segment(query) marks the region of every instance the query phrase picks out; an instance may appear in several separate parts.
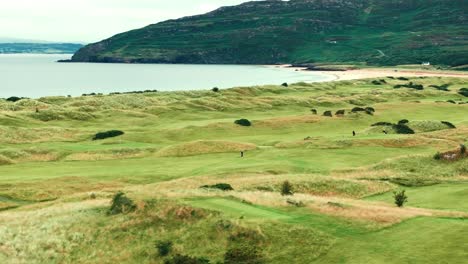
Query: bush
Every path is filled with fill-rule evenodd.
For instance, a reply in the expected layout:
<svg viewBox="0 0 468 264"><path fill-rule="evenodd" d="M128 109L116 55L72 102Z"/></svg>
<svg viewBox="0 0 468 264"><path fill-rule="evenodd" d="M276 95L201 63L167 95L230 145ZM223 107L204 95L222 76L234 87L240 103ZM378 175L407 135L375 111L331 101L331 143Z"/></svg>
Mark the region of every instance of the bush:
<svg viewBox="0 0 468 264"><path fill-rule="evenodd" d="M315 115L317 115L318 111L315 109L311 109L311 112Z"/></svg>
<svg viewBox="0 0 468 264"><path fill-rule="evenodd" d="M350 111L354 113L359 112L364 112L367 110L364 108L360 107L356 107L354 108Z"/></svg>
<svg viewBox="0 0 468 264"><path fill-rule="evenodd" d="M403 125L410 123L409 122L409 120L405 119L401 120L398 122L398 124Z"/></svg>
<svg viewBox="0 0 468 264"><path fill-rule="evenodd" d="M436 85L432 85L428 86L431 87L441 91L449 91L448 86L449 88L450 84L445 84L440 86Z"/></svg>
<svg viewBox="0 0 468 264"><path fill-rule="evenodd" d="M335 115L340 116L346 115L345 114L345 110L338 110L335 114Z"/></svg>
<svg viewBox="0 0 468 264"><path fill-rule="evenodd" d="M393 124L388 122L378 122L371 125L371 126L375 127L376 126L393 126Z"/></svg>
<svg viewBox="0 0 468 264"><path fill-rule="evenodd" d="M374 80L373 79L372 84L377 85L382 85L388 83L383 79L379 80Z"/></svg>
<svg viewBox="0 0 468 264"><path fill-rule="evenodd" d="M332 117L333 117L332 111L325 111L323 114L323 116Z"/></svg>
<svg viewBox="0 0 468 264"><path fill-rule="evenodd" d="M217 189L224 191L230 191L234 190L232 186L230 184L224 183L217 183L219 184L211 185L205 185L200 187L200 188Z"/></svg>
<svg viewBox="0 0 468 264"><path fill-rule="evenodd" d="M442 158L442 156L440 152L438 152L432 157L436 160L441 160Z"/></svg>
<svg viewBox="0 0 468 264"><path fill-rule="evenodd" d="M211 91L215 92L219 92L221 90L217 87L215 87L211 89L213 90Z"/></svg>
<svg viewBox="0 0 468 264"><path fill-rule="evenodd" d="M157 241L155 245L156 248L158 252L159 256L163 256L162 257L169 255L172 249L173 243L170 241Z"/></svg>
<svg viewBox="0 0 468 264"><path fill-rule="evenodd" d="M175 256L170 259L164 261L164 264L209 264L210 262L208 259L204 258L198 258L190 256L178 254L175 255Z"/></svg>
<svg viewBox="0 0 468 264"><path fill-rule="evenodd" d="M238 119L240 120L236 120L235 123L236 124L242 126L251 126L252 124L249 120L245 119Z"/></svg>
<svg viewBox="0 0 468 264"><path fill-rule="evenodd" d="M109 215L114 215L124 213L124 214L132 212L136 209L136 206L132 200L125 196L126 195L122 192L118 192L113 198L111 204L111 206L108 212Z"/></svg>
<svg viewBox="0 0 468 264"><path fill-rule="evenodd" d="M396 89L403 88L407 88L419 90L424 90L424 86L419 84L415 84L411 82L410 83L403 85L395 85L394 88Z"/></svg>
<svg viewBox="0 0 468 264"><path fill-rule="evenodd" d="M461 144L460 147L460 152L463 156L464 155L467 153L466 150L466 146L463 144Z"/></svg>
<svg viewBox="0 0 468 264"><path fill-rule="evenodd" d="M399 80L408 81L409 79L405 77L398 77L397 79Z"/></svg>
<svg viewBox="0 0 468 264"><path fill-rule="evenodd" d="M395 204L399 207L403 207L406 202L408 201L407 198L408 198L405 193L405 190L403 190L399 192L394 192L394 196Z"/></svg>
<svg viewBox="0 0 468 264"><path fill-rule="evenodd" d="M454 129L457 127L450 122L446 121L445 121L441 121L441 123L452 129Z"/></svg>
<svg viewBox="0 0 468 264"><path fill-rule="evenodd" d="M224 258L224 264L260 264L265 263L264 258L259 246L251 244L247 242L243 242L239 243L236 243L230 246L226 252Z"/></svg>
<svg viewBox="0 0 468 264"><path fill-rule="evenodd" d="M282 184L281 189L281 195L284 196L289 196L293 195L293 188L292 184L288 181L284 181Z"/></svg>
<svg viewBox="0 0 468 264"><path fill-rule="evenodd" d="M461 88L458 93L461 95L466 96L464 97L468 97L468 88Z"/></svg>
<svg viewBox="0 0 468 264"><path fill-rule="evenodd" d="M372 107L367 107L365 108L366 112L370 112L375 113L375 109Z"/></svg>
<svg viewBox="0 0 468 264"><path fill-rule="evenodd" d="M26 99L22 97L18 97L14 96L12 97L10 97L6 99L6 101L11 102L17 102L23 99Z"/></svg>
<svg viewBox="0 0 468 264"><path fill-rule="evenodd" d="M289 86L288 83L284 83L280 86L287 87Z"/></svg>
<svg viewBox="0 0 468 264"><path fill-rule="evenodd" d="M447 100L448 103L457 104L454 100Z"/></svg>
<svg viewBox="0 0 468 264"><path fill-rule="evenodd" d="M393 129L395 130L397 134L415 134L414 130L413 130L406 125L402 124L395 124L397 125L393 125Z"/></svg>
<svg viewBox="0 0 468 264"><path fill-rule="evenodd" d="M112 131L101 132L96 134L93 138L93 140L101 140L105 139L119 136L124 135L124 132L119 130L110 130Z"/></svg>

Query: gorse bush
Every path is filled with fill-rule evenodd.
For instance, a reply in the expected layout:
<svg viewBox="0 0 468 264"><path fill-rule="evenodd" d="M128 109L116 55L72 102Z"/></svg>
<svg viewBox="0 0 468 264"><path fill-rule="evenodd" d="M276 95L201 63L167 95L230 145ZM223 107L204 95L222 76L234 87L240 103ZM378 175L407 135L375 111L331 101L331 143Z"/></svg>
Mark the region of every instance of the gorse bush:
<svg viewBox="0 0 468 264"><path fill-rule="evenodd" d="M229 184L225 183L217 183L219 184L211 185L206 185L199 187L201 188L214 189L218 189L224 191L231 191L235 189Z"/></svg>
<svg viewBox="0 0 468 264"><path fill-rule="evenodd" d="M332 117L333 117L332 111L325 111L323 114L323 116Z"/></svg>
<svg viewBox="0 0 468 264"><path fill-rule="evenodd" d="M245 242L240 242L229 246L225 254L224 259L224 264L260 264L265 263L264 257L261 251L259 246Z"/></svg>
<svg viewBox="0 0 468 264"><path fill-rule="evenodd" d="M284 87L288 87L289 86L288 83L283 83L282 86Z"/></svg>
<svg viewBox="0 0 468 264"><path fill-rule="evenodd" d="M388 122L378 122L371 125L372 126L393 126L393 124Z"/></svg>
<svg viewBox="0 0 468 264"><path fill-rule="evenodd" d="M281 189L281 195L284 196L289 196L293 195L293 188L292 184L288 181L284 181L282 184Z"/></svg>
<svg viewBox="0 0 468 264"><path fill-rule="evenodd" d="M240 120L236 120L235 123L236 124L242 126L250 126L252 125L251 121L250 121L246 119L238 119Z"/></svg>
<svg viewBox="0 0 468 264"><path fill-rule="evenodd" d="M466 155L467 154L466 150L466 146L463 144L461 144L460 147L460 152L462 155Z"/></svg>
<svg viewBox="0 0 468 264"><path fill-rule="evenodd" d="M424 90L424 86L420 84L415 84L412 82L410 82L410 83L402 85L395 85L394 87L395 89L404 88L408 88L418 90Z"/></svg>
<svg viewBox="0 0 468 264"><path fill-rule="evenodd" d="M461 95L466 96L464 97L468 97L468 88L461 88L458 93Z"/></svg>
<svg viewBox="0 0 468 264"><path fill-rule="evenodd" d="M219 92L221 90L217 87L215 87L211 89L213 90L211 91L215 92Z"/></svg>
<svg viewBox="0 0 468 264"><path fill-rule="evenodd" d="M340 116L346 115L345 114L345 110L338 110L335 114L335 115Z"/></svg>
<svg viewBox="0 0 468 264"><path fill-rule="evenodd" d="M394 196L395 204L399 207L403 207L404 205L408 200L408 198L405 193L405 190L403 190L399 192L394 192Z"/></svg>
<svg viewBox="0 0 468 264"><path fill-rule="evenodd" d="M415 131L410 128L406 125L402 124L395 124L397 125L393 125L393 129L395 130L397 134L415 134Z"/></svg>
<svg viewBox="0 0 468 264"><path fill-rule="evenodd" d="M428 86L431 87L441 91L449 91L448 86L449 88L450 84L445 84L440 86L436 85L432 85Z"/></svg>
<svg viewBox="0 0 468 264"><path fill-rule="evenodd" d="M175 256L171 258L164 261L164 264L209 264L210 262L208 259L204 258L199 258L186 255L176 254Z"/></svg>
<svg viewBox="0 0 468 264"><path fill-rule="evenodd" d="M96 134L93 138L93 140L101 140L109 138L117 137L125 134L123 133L125 132L118 130L110 130L112 131L101 132Z"/></svg>
<svg viewBox="0 0 468 264"><path fill-rule="evenodd" d="M405 124L408 124L409 122L409 120L405 119L401 120L397 123L403 125Z"/></svg>
<svg viewBox="0 0 468 264"><path fill-rule="evenodd" d="M452 129L454 129L457 127L450 122L446 121L445 121L441 121L441 123Z"/></svg>
<svg viewBox="0 0 468 264"><path fill-rule="evenodd" d="M318 111L315 109L311 109L311 112L315 115L317 115Z"/></svg>
<svg viewBox="0 0 468 264"><path fill-rule="evenodd" d="M132 200L125 196L126 195L122 192L118 192L113 198L111 204L111 206L108 212L109 215L124 214L132 212L136 209L136 205L135 204Z"/></svg>
<svg viewBox="0 0 468 264"><path fill-rule="evenodd" d="M27 98L21 97L12 96L12 97L7 98L6 101L11 102L17 102L21 100L25 99Z"/></svg>
<svg viewBox="0 0 468 264"><path fill-rule="evenodd" d="M157 241L155 245L156 248L159 255L160 256L164 256L162 257L169 255L172 249L173 243L170 241Z"/></svg>

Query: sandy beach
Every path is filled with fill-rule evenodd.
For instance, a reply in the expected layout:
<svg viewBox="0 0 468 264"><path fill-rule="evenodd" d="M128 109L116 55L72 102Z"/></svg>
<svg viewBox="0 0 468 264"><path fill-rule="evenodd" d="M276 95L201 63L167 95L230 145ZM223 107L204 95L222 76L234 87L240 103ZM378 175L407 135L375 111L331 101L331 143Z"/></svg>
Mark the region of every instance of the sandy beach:
<svg viewBox="0 0 468 264"><path fill-rule="evenodd" d="M407 70L380 69L379 69L356 69L358 70L339 71L335 72L325 71L310 71L312 72L336 76L336 80L351 80L369 78L377 78L389 76L398 77L396 76L405 77L449 77L464 78L468 78L468 73L458 72L431 71Z"/></svg>

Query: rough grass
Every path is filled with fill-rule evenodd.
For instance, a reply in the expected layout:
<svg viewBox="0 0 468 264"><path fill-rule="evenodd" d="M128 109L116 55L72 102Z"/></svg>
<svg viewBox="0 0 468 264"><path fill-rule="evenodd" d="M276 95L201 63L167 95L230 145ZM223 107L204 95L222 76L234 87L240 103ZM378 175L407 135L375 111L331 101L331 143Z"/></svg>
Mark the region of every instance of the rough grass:
<svg viewBox="0 0 468 264"><path fill-rule="evenodd" d="M237 152L257 149L254 144L236 142L222 141L195 141L165 148L158 152L157 155L163 157L175 157L190 156L202 154L220 153Z"/></svg>

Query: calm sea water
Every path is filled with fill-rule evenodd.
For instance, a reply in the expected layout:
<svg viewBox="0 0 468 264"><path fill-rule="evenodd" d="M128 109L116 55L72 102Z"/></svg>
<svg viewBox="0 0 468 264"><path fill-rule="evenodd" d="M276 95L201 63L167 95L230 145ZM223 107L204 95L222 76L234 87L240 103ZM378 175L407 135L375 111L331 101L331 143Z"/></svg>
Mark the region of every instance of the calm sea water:
<svg viewBox="0 0 468 264"><path fill-rule="evenodd" d="M261 66L215 65L183 65L161 64L102 64L80 63L55 63L60 59L69 59L70 55L0 55L0 97L17 96L35 98L44 96L67 95L77 96L86 93L103 93L148 90L168 91L197 90L210 89L214 87L227 88L238 86L290 83L302 81L313 82L330 80L332 77L311 72L302 72L289 69Z"/></svg>

